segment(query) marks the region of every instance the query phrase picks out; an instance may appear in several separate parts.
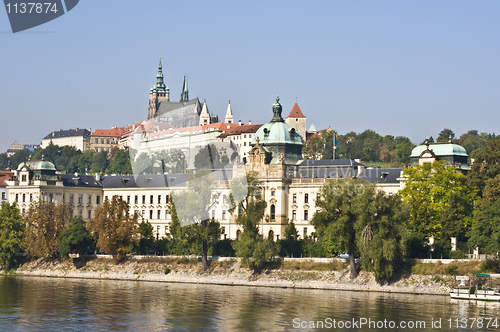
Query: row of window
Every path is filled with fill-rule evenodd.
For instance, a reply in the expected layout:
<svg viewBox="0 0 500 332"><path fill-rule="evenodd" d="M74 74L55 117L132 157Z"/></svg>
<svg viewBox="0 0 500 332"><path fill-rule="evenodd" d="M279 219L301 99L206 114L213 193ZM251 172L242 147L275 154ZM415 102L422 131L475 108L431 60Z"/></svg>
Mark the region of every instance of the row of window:
<svg viewBox="0 0 500 332"><path fill-rule="evenodd" d="M149 204L155 204L154 199L155 195L149 195ZM146 204L146 200L148 195L142 195L141 200L141 204ZM157 195L157 199L156 200L157 204L162 204L162 195ZM134 204L139 204L139 195L135 195L134 198ZM168 204L170 199L169 195L165 195L165 204ZM131 205L131 197L129 194L126 198L127 203ZM124 196L120 196L120 200L124 200ZM110 199L110 197L106 195L106 198Z"/></svg>
<svg viewBox="0 0 500 332"><path fill-rule="evenodd" d="M111 144L109 143L114 144L116 144L115 138L112 138L110 142L110 139L106 139L106 140L103 138L100 139L102 141L99 143L99 139L100 138L94 138L93 143L94 141L94 144Z"/></svg>
<svg viewBox="0 0 500 332"><path fill-rule="evenodd" d="M304 203L309 203L309 195L310 194L306 193L304 195ZM297 193L294 193L292 196L292 201L293 203L297 203ZM320 198L320 194L318 192L316 196L316 200L317 202Z"/></svg>
<svg viewBox="0 0 500 332"><path fill-rule="evenodd" d="M20 202L20 201L24 203L29 202L33 202L34 197L32 193L29 194L29 197L26 193L20 194L15 193L15 200L16 202ZM54 195L53 193L49 193L47 199L50 203L54 201ZM69 197L69 203L74 203L75 201L75 195L71 194ZM82 195L77 195L78 197L78 204L83 204L84 200ZM92 195L87 195L88 203L88 204L92 204ZM96 197L96 204L100 204L100 197L98 194ZM65 195L63 195L63 201L65 201Z"/></svg>

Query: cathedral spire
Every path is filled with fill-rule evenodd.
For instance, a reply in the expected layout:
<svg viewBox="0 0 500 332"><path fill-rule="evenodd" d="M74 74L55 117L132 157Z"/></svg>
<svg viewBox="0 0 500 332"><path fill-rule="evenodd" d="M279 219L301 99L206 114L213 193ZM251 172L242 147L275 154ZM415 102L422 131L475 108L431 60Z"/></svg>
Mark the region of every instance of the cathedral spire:
<svg viewBox="0 0 500 332"><path fill-rule="evenodd" d="M210 116L207 105L206 100L203 104L201 114L200 112L199 124L200 126L210 124Z"/></svg>
<svg viewBox="0 0 500 332"><path fill-rule="evenodd" d="M182 90L180 102L188 102L189 100L188 90L187 77L187 73L184 77L183 87Z"/></svg>
<svg viewBox="0 0 500 332"><path fill-rule="evenodd" d="M158 72L156 76L156 83L154 87L152 88L151 92L153 93L155 92L159 94L165 94L167 91L166 87L164 83L164 77L162 71L161 55L160 58L158 68Z"/></svg>
<svg viewBox="0 0 500 332"><path fill-rule="evenodd" d="M225 123L234 123L234 119L231 107L230 100L227 109L227 111L225 117Z"/></svg>

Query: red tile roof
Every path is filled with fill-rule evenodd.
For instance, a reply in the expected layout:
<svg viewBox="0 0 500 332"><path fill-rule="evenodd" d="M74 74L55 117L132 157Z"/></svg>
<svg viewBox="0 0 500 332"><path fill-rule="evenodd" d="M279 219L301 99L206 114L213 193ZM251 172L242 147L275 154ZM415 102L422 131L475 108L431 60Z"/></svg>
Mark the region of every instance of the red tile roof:
<svg viewBox="0 0 500 332"><path fill-rule="evenodd" d="M8 171L0 171L0 186L7 186L7 185L6 181L11 179L15 176L14 175L12 172Z"/></svg>
<svg viewBox="0 0 500 332"><path fill-rule="evenodd" d="M297 103L295 103L291 111L287 117L300 118L305 118L305 117Z"/></svg>
<svg viewBox="0 0 500 332"><path fill-rule="evenodd" d="M123 133L125 130L125 128L116 128L112 129L98 129L94 131L91 135L91 136L96 137L94 136L103 137L120 137Z"/></svg>

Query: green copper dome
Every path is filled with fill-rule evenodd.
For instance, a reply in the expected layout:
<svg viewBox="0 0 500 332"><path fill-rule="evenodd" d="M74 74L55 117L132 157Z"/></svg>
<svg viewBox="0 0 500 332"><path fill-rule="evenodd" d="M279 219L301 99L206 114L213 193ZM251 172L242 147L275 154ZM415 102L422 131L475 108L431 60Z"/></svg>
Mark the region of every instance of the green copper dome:
<svg viewBox="0 0 500 332"><path fill-rule="evenodd" d="M281 115L282 111L282 106L279 102L279 97L277 97L276 102L273 106L273 117L270 122L262 126L256 133L253 138L252 145L257 144L257 139L259 140L259 144L263 145L278 144L290 144L303 145L302 139L300 135L293 126L285 123Z"/></svg>
<svg viewBox="0 0 500 332"><path fill-rule="evenodd" d="M26 165L33 171L42 170L48 170L55 171L56 169L53 163L43 160L29 160L31 161L26 161ZM19 165L17 169L18 170L19 170L24 166L24 162L20 164Z"/></svg>
<svg viewBox="0 0 500 332"><path fill-rule="evenodd" d="M465 149L461 146L457 144L449 143L437 143L435 144L429 144L429 149L437 156L463 156L467 157L468 156ZM426 145L425 144L418 146L413 149L410 157L419 157L422 152L426 150Z"/></svg>

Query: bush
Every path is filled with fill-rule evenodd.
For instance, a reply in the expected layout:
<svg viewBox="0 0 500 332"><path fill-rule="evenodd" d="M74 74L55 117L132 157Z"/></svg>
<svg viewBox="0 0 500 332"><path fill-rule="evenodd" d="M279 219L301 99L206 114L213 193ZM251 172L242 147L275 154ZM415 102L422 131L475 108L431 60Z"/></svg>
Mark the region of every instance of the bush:
<svg viewBox="0 0 500 332"><path fill-rule="evenodd" d="M492 258L481 262L480 265L481 272L492 272L499 273L500 271L500 260L496 258Z"/></svg>
<svg viewBox="0 0 500 332"><path fill-rule="evenodd" d="M167 266L165 266L164 273L165 274L169 274L171 271L171 269Z"/></svg>
<svg viewBox="0 0 500 332"><path fill-rule="evenodd" d="M454 265L449 265L449 266L445 268L445 270L446 274L453 275L459 274L458 273L458 266Z"/></svg>

